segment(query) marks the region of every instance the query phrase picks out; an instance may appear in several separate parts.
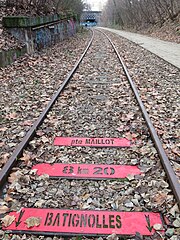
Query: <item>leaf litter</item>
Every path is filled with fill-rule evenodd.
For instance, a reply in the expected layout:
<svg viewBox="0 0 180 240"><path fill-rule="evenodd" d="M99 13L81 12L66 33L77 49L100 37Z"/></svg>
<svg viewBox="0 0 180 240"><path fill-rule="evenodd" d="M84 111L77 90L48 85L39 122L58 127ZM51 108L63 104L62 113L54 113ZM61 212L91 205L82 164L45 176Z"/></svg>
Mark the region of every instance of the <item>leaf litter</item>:
<svg viewBox="0 0 180 240"><path fill-rule="evenodd" d="M66 208L74 208L79 209L86 208L90 210L109 210L128 211L130 207L132 211L142 211L145 209L165 212L164 213L169 216L168 210L173 208L175 202L168 185L164 183L166 178L164 172L160 167L157 153L151 140L146 126L144 122L128 85L125 81L123 74L119 70L119 74L122 78L119 88L114 88L114 84L108 88L94 86L91 90L83 78L81 87L78 77L84 74L94 78L99 74L95 75L95 67L98 66L98 72L102 68L103 75L107 74L111 80L115 77L118 72L117 61L111 54L110 48L106 47L107 55L102 66L97 62L93 62L86 57L83 70L75 77L49 114L48 118L38 131L37 137L31 143L27 150L28 152L33 151L35 157L32 163L27 167L23 160L19 164L20 170L16 169L22 173L13 176L16 183L11 182L9 186L10 191L17 200L17 205L23 203L24 208L36 205L37 207ZM51 162L72 163L76 162L81 163L86 163L131 164L132 158L139 167L147 169L146 174L138 177L129 176L131 181L104 181L94 182L89 180L69 181L65 179L61 179L57 181L49 179L48 176L38 177L35 172L29 169L33 163ZM129 150L81 148L53 147L49 145L55 135L71 135L80 136L119 137L129 135L130 138L136 137L136 144ZM99 48L97 40L97 45L91 53L93 58ZM92 96L104 95L109 97L100 99L92 98ZM30 179L25 182L21 180L24 175L29 175ZM174 215L170 220L177 218L176 209L171 210ZM104 63L111 64L105 73L104 67ZM111 102L111 106L109 102L104 109L105 101ZM86 68L92 64L93 65L90 69ZM111 72L114 69L116 69L117 73ZM150 103L147 109L151 109ZM25 183L30 181L30 185Z"/></svg>

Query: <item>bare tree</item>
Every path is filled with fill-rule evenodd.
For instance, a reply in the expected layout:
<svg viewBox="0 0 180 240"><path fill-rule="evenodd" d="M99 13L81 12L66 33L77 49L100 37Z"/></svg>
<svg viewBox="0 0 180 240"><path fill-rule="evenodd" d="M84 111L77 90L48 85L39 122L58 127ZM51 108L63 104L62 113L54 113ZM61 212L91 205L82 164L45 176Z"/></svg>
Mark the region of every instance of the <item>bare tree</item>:
<svg viewBox="0 0 180 240"><path fill-rule="evenodd" d="M107 25L109 23L114 24L118 24L122 27L127 26L125 27L130 27L130 26L138 28L139 27L153 24L158 23L161 25L168 19L171 19L172 21L180 16L180 1L178 0L108 0L106 5L103 11L104 20Z"/></svg>
<svg viewBox="0 0 180 240"><path fill-rule="evenodd" d="M6 0L6 7L8 11L9 14L13 13L15 14L24 13L36 15L46 15L52 13L52 12L56 13L67 12L71 11L79 16L83 10L84 6L83 0L35 0Z"/></svg>

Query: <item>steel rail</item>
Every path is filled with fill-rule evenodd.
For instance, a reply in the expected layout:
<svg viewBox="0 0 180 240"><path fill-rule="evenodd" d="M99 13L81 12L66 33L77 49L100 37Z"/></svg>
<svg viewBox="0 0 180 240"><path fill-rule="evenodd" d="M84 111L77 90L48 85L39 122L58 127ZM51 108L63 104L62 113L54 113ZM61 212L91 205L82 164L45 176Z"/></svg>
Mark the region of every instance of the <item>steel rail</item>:
<svg viewBox="0 0 180 240"><path fill-rule="evenodd" d="M168 158L162 146L161 142L153 125L149 116L141 99L138 92L137 88L134 83L128 71L126 66L121 57L117 49L110 38L107 35L107 34L100 30L97 31L99 31L105 35L111 44L119 60L122 65L124 71L127 77L131 87L133 91L137 101L139 105L145 120L149 129L151 136L154 141L155 146L161 160L161 162L163 166L168 177L168 179L176 199L178 204L180 205L180 185L172 167Z"/></svg>
<svg viewBox="0 0 180 240"><path fill-rule="evenodd" d="M42 24L36 27L32 27L32 29L33 31L39 29L43 28L44 27L48 27L56 24L61 23L67 19L63 19L61 20L53 21L53 22L45 24Z"/></svg>
<svg viewBox="0 0 180 240"><path fill-rule="evenodd" d="M87 52L91 45L94 38L94 32L92 32L92 36L86 48L83 53L79 59L75 64L73 68L68 75L52 98L45 109L44 110L40 115L33 125L30 129L12 154L12 155L4 166L0 172L0 188L2 187L6 180L12 168L15 164L19 157L20 158L22 155L23 151L27 146L32 138L34 137L35 133L38 128L42 123L48 113L67 84L72 77L75 72L79 66Z"/></svg>

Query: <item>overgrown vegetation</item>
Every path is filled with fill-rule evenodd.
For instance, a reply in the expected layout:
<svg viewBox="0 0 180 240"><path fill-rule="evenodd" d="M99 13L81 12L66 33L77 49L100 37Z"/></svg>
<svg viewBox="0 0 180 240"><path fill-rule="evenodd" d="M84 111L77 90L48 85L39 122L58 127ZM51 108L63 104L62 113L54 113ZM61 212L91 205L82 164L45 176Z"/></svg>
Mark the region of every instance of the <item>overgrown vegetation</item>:
<svg viewBox="0 0 180 240"><path fill-rule="evenodd" d="M112 24L119 25L123 28L130 27L140 28L138 27L146 27L150 25L158 24L161 26L169 19L173 21L178 20L179 22L180 14L180 0L108 0L103 12L103 18L106 25Z"/></svg>
<svg viewBox="0 0 180 240"><path fill-rule="evenodd" d="M53 13L70 12L77 14L78 18L83 10L84 6L83 0L34 0L4 0L6 7L6 13L9 15L45 15Z"/></svg>

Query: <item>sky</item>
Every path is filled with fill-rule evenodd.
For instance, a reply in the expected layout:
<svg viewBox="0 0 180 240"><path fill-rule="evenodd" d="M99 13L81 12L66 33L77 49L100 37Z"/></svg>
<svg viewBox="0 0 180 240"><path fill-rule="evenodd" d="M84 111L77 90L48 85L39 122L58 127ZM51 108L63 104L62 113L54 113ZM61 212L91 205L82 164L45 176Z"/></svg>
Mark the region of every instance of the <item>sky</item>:
<svg viewBox="0 0 180 240"><path fill-rule="evenodd" d="M91 5L93 11L94 10L102 10L103 5L105 4L107 0L86 0L83 2L86 2Z"/></svg>

